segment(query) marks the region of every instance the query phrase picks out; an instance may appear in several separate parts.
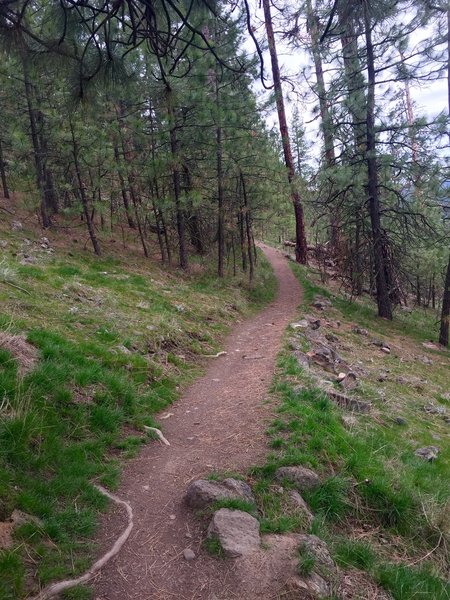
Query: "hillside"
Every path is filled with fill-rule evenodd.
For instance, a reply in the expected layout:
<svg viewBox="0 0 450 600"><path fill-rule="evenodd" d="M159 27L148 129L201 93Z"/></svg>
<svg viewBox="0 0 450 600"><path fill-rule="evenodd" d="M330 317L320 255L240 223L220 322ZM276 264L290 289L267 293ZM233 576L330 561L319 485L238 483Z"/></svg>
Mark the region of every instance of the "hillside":
<svg viewBox="0 0 450 600"><path fill-rule="evenodd" d="M2 219L0 238L2 253L0 279L1 316L0 349L1 368L0 475L0 598L19 598L47 582L83 571L92 559L92 538L99 511L104 509L107 501L91 485L97 481L113 489L117 484L124 459L134 455L149 439L142 426L155 426L153 415L174 401L190 381L201 373L206 357L215 354L229 325L274 297L274 280L264 262L258 268L254 284L250 286L242 275L219 281L211 273L212 265L207 258L197 261L188 275L138 255L132 236L123 247L121 236L101 239L107 249L100 260L84 247L84 238L66 222L44 235L31 214L3 201L15 214Z"/></svg>

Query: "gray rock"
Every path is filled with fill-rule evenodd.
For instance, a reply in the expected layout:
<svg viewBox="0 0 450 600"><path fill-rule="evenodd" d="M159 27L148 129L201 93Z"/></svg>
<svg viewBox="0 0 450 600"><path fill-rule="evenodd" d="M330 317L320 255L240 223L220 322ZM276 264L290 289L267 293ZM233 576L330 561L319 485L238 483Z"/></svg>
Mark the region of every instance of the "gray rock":
<svg viewBox="0 0 450 600"><path fill-rule="evenodd" d="M232 510L223 508L214 513L213 518L208 528L207 535L210 538L214 538L218 539L226 557L233 558L247 555L258 549L260 545L259 523L257 519L245 512L237 510Z"/></svg>
<svg viewBox="0 0 450 600"><path fill-rule="evenodd" d="M289 579L286 584L286 592L289 594L294 594L294 597L299 598L304 598L322 600L329 598L331 592L329 584L319 575L313 572L308 578L303 579L298 576L294 576Z"/></svg>
<svg viewBox="0 0 450 600"><path fill-rule="evenodd" d="M407 420L402 417L398 416L393 419L394 423L400 426L406 426L407 424Z"/></svg>
<svg viewBox="0 0 450 600"><path fill-rule="evenodd" d="M11 230L16 232L21 231L23 230L23 226L21 222L16 220L15 220L11 222Z"/></svg>
<svg viewBox="0 0 450 600"><path fill-rule="evenodd" d="M421 448L420 448L416 450L414 454L419 457L430 462L434 460L438 457L439 451L440 451L438 447L434 446L429 446Z"/></svg>
<svg viewBox="0 0 450 600"><path fill-rule="evenodd" d="M6 248L8 246L8 242L5 240L0 240L0 247L2 248Z"/></svg>
<svg viewBox="0 0 450 600"><path fill-rule="evenodd" d="M317 474L313 471L307 468L300 466L287 466L278 468L275 473L275 478L279 481L287 480L295 485L299 491L312 489L320 485L320 480Z"/></svg>
<svg viewBox="0 0 450 600"><path fill-rule="evenodd" d="M293 356L297 359L299 366L305 369L309 368L310 364L308 356L303 352L300 350L295 350L297 351L293 352Z"/></svg>
<svg viewBox="0 0 450 600"><path fill-rule="evenodd" d="M311 320L309 323L309 325L312 330L316 330L320 328L321 324L320 318L316 320Z"/></svg>
<svg viewBox="0 0 450 600"><path fill-rule="evenodd" d="M329 552L327 544L317 536L305 534L298 534L299 543L299 550L306 550L313 555L316 561L316 565L322 568L328 572L332 572L336 570L336 566Z"/></svg>
<svg viewBox="0 0 450 600"><path fill-rule="evenodd" d="M295 490L290 490L288 494L291 501L295 509L302 513L309 524L313 521L314 517L313 513L312 513L307 504L301 495Z"/></svg>
<svg viewBox="0 0 450 600"><path fill-rule="evenodd" d="M369 334L367 330L359 327L358 326L354 326L352 329L352 332L356 334L364 336L368 336Z"/></svg>
<svg viewBox="0 0 450 600"><path fill-rule="evenodd" d="M358 383L356 375L352 372L350 372L345 375L345 377L341 379L340 384L345 390L352 390L358 387Z"/></svg>
<svg viewBox="0 0 450 600"><path fill-rule="evenodd" d="M429 404L424 406L423 409L426 413L432 414L445 415L446 413L446 408L443 406L437 406L431 403Z"/></svg>
<svg viewBox="0 0 450 600"><path fill-rule="evenodd" d="M370 343L372 345L379 347L379 348L388 347L388 345L386 344L381 340L374 338L373 338Z"/></svg>
<svg viewBox="0 0 450 600"><path fill-rule="evenodd" d="M197 480L191 483L187 490L185 497L186 504L192 508L204 508L210 505L220 499L242 499L254 504L255 500L250 488L245 482L229 478L222 482L203 480Z"/></svg>
<svg viewBox="0 0 450 600"><path fill-rule="evenodd" d="M326 333L325 336L326 340L333 343L337 343L339 342L339 338L335 335L331 333Z"/></svg>
<svg viewBox="0 0 450 600"><path fill-rule="evenodd" d="M190 561L194 560L197 557L191 548L187 548L183 550L183 555L185 559L185 560Z"/></svg>
<svg viewBox="0 0 450 600"><path fill-rule="evenodd" d="M429 365L433 364L433 360L428 357L424 355L422 355L418 357L418 361L419 360L423 363Z"/></svg>
<svg viewBox="0 0 450 600"><path fill-rule="evenodd" d="M383 346L381 349L382 352L386 354L390 354L391 352L390 348L386 346Z"/></svg>
<svg viewBox="0 0 450 600"><path fill-rule="evenodd" d="M291 329L297 330L298 329L305 329L309 327L309 324L307 320L306 319L302 319L302 320L290 324Z"/></svg>

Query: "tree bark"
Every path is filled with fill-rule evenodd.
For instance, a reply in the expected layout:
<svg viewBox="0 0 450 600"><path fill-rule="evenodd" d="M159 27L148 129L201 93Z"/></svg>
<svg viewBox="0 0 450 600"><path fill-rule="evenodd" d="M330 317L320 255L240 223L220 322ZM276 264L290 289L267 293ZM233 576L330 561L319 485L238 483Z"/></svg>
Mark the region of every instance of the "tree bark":
<svg viewBox="0 0 450 600"><path fill-rule="evenodd" d="M166 99L169 128L170 143L172 158L172 175L176 212L179 252L179 265L184 270L188 270L188 257L186 239L186 234L185 213L181 205L181 186L179 156L179 145L177 137L177 130L175 114L173 103L172 89L166 84Z"/></svg>
<svg viewBox="0 0 450 600"><path fill-rule="evenodd" d="M135 229L136 226L132 218L131 211L129 204L124 178L122 173L120 169L120 161L119 150L117 144L118 143L114 143L114 153L115 159L117 166L117 171L121 190L121 194L125 210L128 225L131 229Z"/></svg>
<svg viewBox="0 0 450 600"><path fill-rule="evenodd" d="M439 340L440 344L444 346L449 346L449 334L450 312L450 254L449 258L444 286L444 292L443 296L441 318Z"/></svg>
<svg viewBox="0 0 450 600"><path fill-rule="evenodd" d="M386 270L383 235L381 227L379 192L378 179L378 169L376 153L375 120L375 70L371 23L369 12L368 0L363 0L366 44L368 85L366 115L366 155L368 178L368 191L369 211L371 224L373 253L375 273L378 316L392 320L392 309L390 300Z"/></svg>
<svg viewBox="0 0 450 600"><path fill-rule="evenodd" d="M296 261L302 264L307 264L307 244L306 240L303 207L300 196L296 187L295 176L295 167L290 144L289 134L286 117L278 59L273 28L270 5L270 0L263 0L264 17L272 68L273 79L278 117L285 161L288 173L288 180L291 187L291 198L294 208L296 227L296 245L295 249Z"/></svg>
<svg viewBox="0 0 450 600"><path fill-rule="evenodd" d="M89 202L87 197L85 185L82 178L79 161L79 148L78 143L75 137L75 134L72 122L70 122L70 126L72 141L72 151L74 162L74 164L83 210L90 238L96 255L101 256L101 251L100 246L96 235L89 208Z"/></svg>
<svg viewBox="0 0 450 600"><path fill-rule="evenodd" d="M40 211L43 228L49 228L52 224L48 211L46 200L45 189L46 186L42 154L42 150L40 146L35 108L33 102L33 95L31 82L29 76L28 66L25 57L22 57L25 93L27 104L29 118L35 165L37 185L40 195Z"/></svg>
<svg viewBox="0 0 450 600"><path fill-rule="evenodd" d="M3 151L3 149L2 140L0 136L0 174L2 182L3 194L4 198L9 199L10 199L9 189L7 183L6 171L5 166Z"/></svg>

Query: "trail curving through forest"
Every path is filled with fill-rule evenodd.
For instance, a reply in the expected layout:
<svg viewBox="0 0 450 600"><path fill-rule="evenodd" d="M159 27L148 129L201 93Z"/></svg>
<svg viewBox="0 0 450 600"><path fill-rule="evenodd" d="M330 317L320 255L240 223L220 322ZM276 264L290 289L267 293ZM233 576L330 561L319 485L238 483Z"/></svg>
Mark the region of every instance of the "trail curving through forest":
<svg viewBox="0 0 450 600"><path fill-rule="evenodd" d="M283 333L301 301L301 288L282 253L261 243L261 248L272 265L279 284L277 299L254 317L236 325L226 339L224 348L227 354L211 359L206 374L191 386L170 410L174 415L164 421L164 436L171 442L169 446L156 441L143 448L138 457L127 464L117 495L132 506L134 517L134 529L120 553L103 568L93 583L95 600L226 600L239 597L233 577L233 562L214 559L201 548L204 533L193 513L182 504L183 496L191 480L204 477L213 471L243 472L255 463L262 462L267 452L265 432L272 413L270 403L266 402ZM104 554L123 530L126 516L120 507L114 506L102 519L99 544ZM188 562L182 554L185 548L191 548L197 557Z"/></svg>

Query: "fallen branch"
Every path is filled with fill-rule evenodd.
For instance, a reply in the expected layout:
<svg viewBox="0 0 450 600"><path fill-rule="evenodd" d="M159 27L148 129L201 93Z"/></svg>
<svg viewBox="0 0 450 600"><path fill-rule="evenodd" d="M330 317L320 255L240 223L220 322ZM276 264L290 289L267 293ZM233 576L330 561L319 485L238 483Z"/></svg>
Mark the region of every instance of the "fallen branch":
<svg viewBox="0 0 450 600"><path fill-rule="evenodd" d="M165 445L170 446L170 442L166 439L160 430L154 427L146 426L144 426L144 429L147 431L155 433L157 436Z"/></svg>
<svg viewBox="0 0 450 600"><path fill-rule="evenodd" d="M30 600L47 600L61 593L66 590L85 583L91 579L105 564L119 552L128 538L134 526L133 519L133 512L129 503L116 497L101 486L95 485L94 487L102 494L114 502L125 507L128 515L128 525L121 535L117 539L110 550L94 563L91 568L78 578L65 580L49 586L45 588L36 596Z"/></svg>

